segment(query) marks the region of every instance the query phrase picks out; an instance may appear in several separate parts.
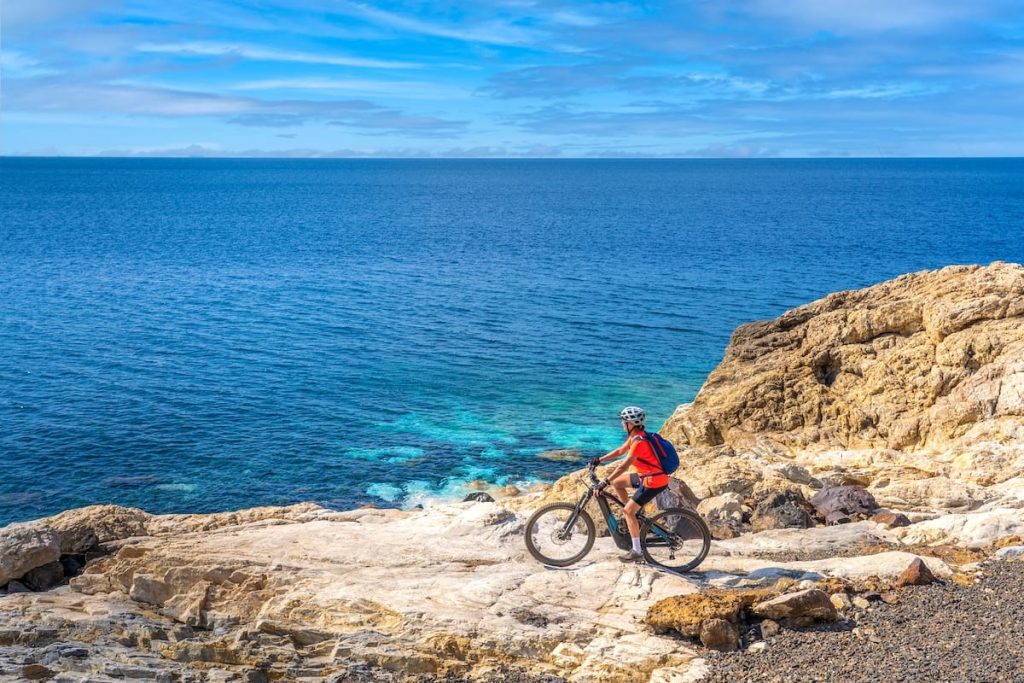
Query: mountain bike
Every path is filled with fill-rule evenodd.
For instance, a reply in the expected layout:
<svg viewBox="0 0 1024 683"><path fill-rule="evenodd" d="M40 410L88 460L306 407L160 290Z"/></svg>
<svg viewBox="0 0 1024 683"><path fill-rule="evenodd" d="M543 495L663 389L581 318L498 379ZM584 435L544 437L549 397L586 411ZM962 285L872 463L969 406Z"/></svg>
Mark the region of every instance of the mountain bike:
<svg viewBox="0 0 1024 683"><path fill-rule="evenodd" d="M533 557L544 564L559 567L569 566L581 560L592 549L596 536L595 522L585 508L595 496L614 543L624 551L631 549L631 540L624 521L620 523L613 511L613 507L623 508L624 504L614 495L601 488L595 474L595 465L587 468L591 485L575 505L571 503L552 503L533 513L526 526L525 539L527 548ZM668 508L649 517L638 510L637 519L640 524L642 553L647 562L676 572L689 572L704 560L710 548L711 534L704 520L694 511L683 508Z"/></svg>

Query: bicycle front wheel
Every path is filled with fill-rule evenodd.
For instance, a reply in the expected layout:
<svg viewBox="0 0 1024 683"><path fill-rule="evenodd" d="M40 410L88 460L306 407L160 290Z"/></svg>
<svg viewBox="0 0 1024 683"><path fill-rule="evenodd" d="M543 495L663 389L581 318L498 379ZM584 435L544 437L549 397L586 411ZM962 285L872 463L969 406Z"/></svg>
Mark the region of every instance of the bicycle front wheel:
<svg viewBox="0 0 1024 683"><path fill-rule="evenodd" d="M593 520L586 511L580 510L577 514L574 505L567 503L554 503L536 511L526 523L525 540L527 548L533 557L544 564L562 567L571 565L583 558L592 549L596 536L596 532Z"/></svg>
<svg viewBox="0 0 1024 683"><path fill-rule="evenodd" d="M645 522L641 531L642 546L644 557L649 563L679 572L687 572L698 566L705 558L710 548L711 534L705 522L696 512L682 508L670 508L656 514Z"/></svg>

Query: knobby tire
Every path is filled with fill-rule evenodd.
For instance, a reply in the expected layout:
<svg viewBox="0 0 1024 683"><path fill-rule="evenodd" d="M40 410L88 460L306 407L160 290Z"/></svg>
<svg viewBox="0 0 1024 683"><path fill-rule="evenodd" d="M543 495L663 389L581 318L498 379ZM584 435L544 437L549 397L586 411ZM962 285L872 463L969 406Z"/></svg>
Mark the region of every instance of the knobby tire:
<svg viewBox="0 0 1024 683"><path fill-rule="evenodd" d="M567 558L557 558L544 555L534 542L534 528L542 517L558 511L565 511L572 515L576 505L568 503L553 503L542 508L533 514L528 521L525 530L525 540L527 548L531 555L540 562L547 565L562 567L569 566L577 562L587 555L593 547L596 536L596 531L593 519L584 509L578 513L578 520L583 522L586 530L587 538L582 550Z"/></svg>
<svg viewBox="0 0 1024 683"><path fill-rule="evenodd" d="M690 571L697 567L706 557L710 549L711 534L704 520L694 511L683 508L668 508L657 513L645 521L641 530L641 545L645 559L648 563L681 573ZM647 546L647 541L652 530L656 526L664 527L662 521L673 516L682 517L700 532L701 539L688 539L688 541L700 541L698 552L682 564L676 564L674 560L670 562L660 561L651 555Z"/></svg>

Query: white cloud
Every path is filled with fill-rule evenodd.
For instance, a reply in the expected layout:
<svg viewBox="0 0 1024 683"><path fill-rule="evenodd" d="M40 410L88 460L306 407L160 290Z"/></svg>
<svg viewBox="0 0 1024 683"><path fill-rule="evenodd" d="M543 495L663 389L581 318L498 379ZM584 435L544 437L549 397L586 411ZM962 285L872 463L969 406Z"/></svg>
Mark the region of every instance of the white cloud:
<svg viewBox="0 0 1024 683"><path fill-rule="evenodd" d="M993 4L990 0L974 0L970 2L960 2L944 0L749 0L746 7L753 14L770 18L780 19L807 29L828 31L840 34L897 30L930 29L981 16L987 16L989 7Z"/></svg>
<svg viewBox="0 0 1024 683"><path fill-rule="evenodd" d="M36 24L42 24L70 16L88 14L103 8L115 9L123 3L113 0L8 0L2 3L2 20L5 33L10 30Z"/></svg>
<svg viewBox="0 0 1024 683"><path fill-rule="evenodd" d="M572 26L581 27L592 27L602 24L603 20L597 17L592 16L569 10L561 10L553 13L549 18L556 23Z"/></svg>
<svg viewBox="0 0 1024 683"><path fill-rule="evenodd" d="M417 68L422 65L416 63L366 58L281 50L243 44L214 42L185 42L181 43L145 43L135 47L138 52L207 56L233 56L258 61L274 61L359 67L364 68L397 69Z"/></svg>
<svg viewBox="0 0 1024 683"><path fill-rule="evenodd" d="M365 79L345 79L322 77L300 77L261 80L244 82L230 86L231 90L252 91L277 90L310 90L322 92L344 92L367 93L413 99L440 99L465 98L470 96L469 91L460 88L419 81L388 81Z"/></svg>
<svg viewBox="0 0 1024 683"><path fill-rule="evenodd" d="M320 121L363 131L388 131L436 137L449 136L465 127L466 122L405 113L360 99L336 100L320 100L302 99L270 100L164 88L120 82L116 83L93 84L63 81L59 79L12 80L5 93L5 110L19 112L87 112L165 117L215 117L225 119L227 123L267 128L303 126L307 121Z"/></svg>
<svg viewBox="0 0 1024 683"><path fill-rule="evenodd" d="M535 31L503 22L494 21L463 28L444 26L405 16L357 3L347 5L358 15L378 24L413 33L468 42L501 45L526 45L534 43L540 38L539 34Z"/></svg>
<svg viewBox="0 0 1024 683"><path fill-rule="evenodd" d="M23 78L56 74L61 72L46 67L39 61L22 52L8 48L0 51L0 70L4 77Z"/></svg>

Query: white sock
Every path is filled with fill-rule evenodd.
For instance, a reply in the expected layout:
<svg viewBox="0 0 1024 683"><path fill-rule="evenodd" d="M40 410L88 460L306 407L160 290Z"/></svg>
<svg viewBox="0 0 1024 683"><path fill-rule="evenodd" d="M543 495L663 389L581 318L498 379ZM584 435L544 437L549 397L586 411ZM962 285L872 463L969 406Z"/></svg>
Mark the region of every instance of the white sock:
<svg viewBox="0 0 1024 683"><path fill-rule="evenodd" d="M640 537L631 537L632 545L632 549L633 553L638 554L642 553L640 542Z"/></svg>

